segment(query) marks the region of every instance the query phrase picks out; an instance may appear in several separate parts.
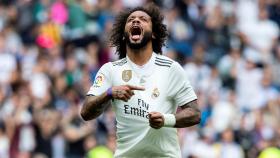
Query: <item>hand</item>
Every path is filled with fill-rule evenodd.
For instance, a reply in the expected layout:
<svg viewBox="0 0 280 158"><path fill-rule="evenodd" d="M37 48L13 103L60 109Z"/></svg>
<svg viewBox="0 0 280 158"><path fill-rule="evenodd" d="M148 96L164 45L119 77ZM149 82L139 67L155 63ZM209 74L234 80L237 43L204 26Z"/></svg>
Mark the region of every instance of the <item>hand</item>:
<svg viewBox="0 0 280 158"><path fill-rule="evenodd" d="M150 112L149 115L149 123L152 128L159 129L164 125L164 118L162 114L158 112Z"/></svg>
<svg viewBox="0 0 280 158"><path fill-rule="evenodd" d="M120 86L113 86L112 89L112 96L115 100L116 99L122 100L126 102L134 95L134 92L132 91L137 90L143 91L146 89L143 87L141 87L129 85L122 85Z"/></svg>

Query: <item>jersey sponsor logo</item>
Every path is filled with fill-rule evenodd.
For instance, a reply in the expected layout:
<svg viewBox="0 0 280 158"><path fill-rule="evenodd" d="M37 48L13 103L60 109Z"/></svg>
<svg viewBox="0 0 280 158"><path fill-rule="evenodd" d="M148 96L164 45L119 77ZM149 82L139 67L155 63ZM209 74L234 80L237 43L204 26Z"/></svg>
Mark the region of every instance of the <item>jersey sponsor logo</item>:
<svg viewBox="0 0 280 158"><path fill-rule="evenodd" d="M94 84L94 87L98 87L102 86L102 85L104 81L104 79L105 79L103 74L98 74L100 75L96 76L93 86Z"/></svg>
<svg viewBox="0 0 280 158"><path fill-rule="evenodd" d="M124 70L122 73L122 80L126 82L128 82L132 77L132 70Z"/></svg>
<svg viewBox="0 0 280 158"><path fill-rule="evenodd" d="M124 113L128 115L132 115L137 116L148 119L149 117L148 112L149 114L149 112L145 110L141 107L135 107L125 104L124 107Z"/></svg>
<svg viewBox="0 0 280 158"><path fill-rule="evenodd" d="M159 88L154 88L151 96L152 99L156 99L160 94L159 90L157 89Z"/></svg>
<svg viewBox="0 0 280 158"><path fill-rule="evenodd" d="M149 110L150 104L145 101L141 99L138 99L137 105L132 105L124 104L124 114L137 116L140 117L144 118L149 119L148 113L149 115Z"/></svg>

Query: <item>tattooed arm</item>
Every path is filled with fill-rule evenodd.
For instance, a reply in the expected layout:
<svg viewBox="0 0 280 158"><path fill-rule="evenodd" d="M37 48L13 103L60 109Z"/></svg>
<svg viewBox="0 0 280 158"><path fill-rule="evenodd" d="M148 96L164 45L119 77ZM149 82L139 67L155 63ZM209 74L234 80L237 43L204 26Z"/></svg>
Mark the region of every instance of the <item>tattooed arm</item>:
<svg viewBox="0 0 280 158"><path fill-rule="evenodd" d="M179 112L175 114L176 123L175 123L174 127L178 128L182 128L192 126L196 124L200 123L200 112L197 107L197 100L194 100L180 107L183 109ZM150 112L149 115L149 123L152 128L158 129L164 126L164 122L166 121L163 114L159 112Z"/></svg>
<svg viewBox="0 0 280 158"><path fill-rule="evenodd" d="M106 92L105 92L98 96L86 96L86 98L83 106L81 110L81 117L86 121L97 118L100 114L101 115L105 107L109 106L110 104L111 99L118 99L127 102L134 94L133 90L144 90L144 88L130 85L122 85L120 86L113 86L111 90L112 90L111 94L109 94Z"/></svg>
<svg viewBox="0 0 280 158"><path fill-rule="evenodd" d="M196 124L200 123L200 112L198 108L197 107L197 100L194 100L180 107L183 109L180 112L176 113L175 117L176 119L176 123L174 127L178 128L182 128L192 126Z"/></svg>
<svg viewBox="0 0 280 158"><path fill-rule="evenodd" d="M101 115L105 107L109 106L111 98L106 92L98 96L96 96L90 95L86 96L83 106L81 110L81 117L86 121L91 120L96 118L100 115Z"/></svg>

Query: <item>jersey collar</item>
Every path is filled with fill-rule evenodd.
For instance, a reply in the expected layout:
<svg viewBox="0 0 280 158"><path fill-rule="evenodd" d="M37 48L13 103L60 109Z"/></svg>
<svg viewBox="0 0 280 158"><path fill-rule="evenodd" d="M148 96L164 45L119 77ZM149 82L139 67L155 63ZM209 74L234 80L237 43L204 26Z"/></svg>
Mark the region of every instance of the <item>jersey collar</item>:
<svg viewBox="0 0 280 158"><path fill-rule="evenodd" d="M130 60L128 56L126 56L128 64L129 64L134 72L141 76L146 76L146 77L151 75L153 72L155 66L154 62L155 64L155 59L156 55L153 51L153 53L151 57L147 63L141 66L138 65L134 63Z"/></svg>

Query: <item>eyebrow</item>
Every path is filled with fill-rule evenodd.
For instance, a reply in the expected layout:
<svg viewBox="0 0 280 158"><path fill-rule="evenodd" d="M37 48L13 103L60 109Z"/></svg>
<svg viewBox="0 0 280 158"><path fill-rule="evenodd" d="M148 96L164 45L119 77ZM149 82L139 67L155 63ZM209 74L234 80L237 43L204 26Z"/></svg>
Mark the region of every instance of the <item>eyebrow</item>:
<svg viewBox="0 0 280 158"><path fill-rule="evenodd" d="M139 16L139 18L144 18L149 19L150 17L144 15L140 15L142 16ZM129 16L128 19L132 18L136 18L138 16L133 15L131 16Z"/></svg>

